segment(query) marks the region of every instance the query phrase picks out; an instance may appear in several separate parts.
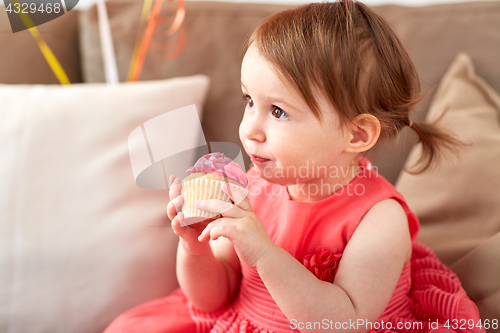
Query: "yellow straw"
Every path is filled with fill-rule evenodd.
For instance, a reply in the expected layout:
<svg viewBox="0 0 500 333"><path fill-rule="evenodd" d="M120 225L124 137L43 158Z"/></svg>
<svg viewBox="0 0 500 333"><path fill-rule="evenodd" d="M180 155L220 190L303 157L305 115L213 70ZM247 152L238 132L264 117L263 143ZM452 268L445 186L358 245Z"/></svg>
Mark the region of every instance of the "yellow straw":
<svg viewBox="0 0 500 333"><path fill-rule="evenodd" d="M49 47L44 40L33 22L27 13L22 13L21 10L18 14L25 25L37 43L38 46L45 58L48 64L55 75L62 85L66 85L71 84L65 72L57 59ZM16 0L12 0L13 3L20 3Z"/></svg>

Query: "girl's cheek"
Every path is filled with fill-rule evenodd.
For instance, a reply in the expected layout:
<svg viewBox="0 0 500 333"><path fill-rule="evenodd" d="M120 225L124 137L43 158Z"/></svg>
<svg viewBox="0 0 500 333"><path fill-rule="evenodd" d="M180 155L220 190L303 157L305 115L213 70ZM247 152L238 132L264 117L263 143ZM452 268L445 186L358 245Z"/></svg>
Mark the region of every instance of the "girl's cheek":
<svg viewBox="0 0 500 333"><path fill-rule="evenodd" d="M250 126L251 118L252 120L252 113L245 109L245 111L239 127L239 135L241 142L245 142L243 141L247 138L249 129L248 126Z"/></svg>
<svg viewBox="0 0 500 333"><path fill-rule="evenodd" d="M239 137L241 142L244 142L244 131L246 119L246 115L244 115L239 127Z"/></svg>

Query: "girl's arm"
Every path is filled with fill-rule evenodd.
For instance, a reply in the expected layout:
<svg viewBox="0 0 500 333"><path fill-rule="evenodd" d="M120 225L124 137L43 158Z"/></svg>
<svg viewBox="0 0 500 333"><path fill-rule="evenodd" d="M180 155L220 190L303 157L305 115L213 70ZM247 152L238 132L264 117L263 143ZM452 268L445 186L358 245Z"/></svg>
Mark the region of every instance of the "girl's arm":
<svg viewBox="0 0 500 333"><path fill-rule="evenodd" d="M308 271L303 265L281 248L275 247L258 261L256 268L270 293L280 308L295 326L309 322L325 323L325 326L316 331L322 332L334 331L336 322L344 328L342 332L367 332L371 326L366 327L367 322L375 323L386 308L392 296L402 271L403 266L411 252L411 240L405 212L397 201L390 199L376 204L363 218L345 249L333 284L321 281ZM301 332L312 332L316 330L301 329Z"/></svg>
<svg viewBox="0 0 500 333"><path fill-rule="evenodd" d="M183 240L180 239L178 248L176 268L178 281L184 293L197 309L207 312L211 312L219 310L228 305L233 300L237 293L241 276L241 271L238 258L235 253L232 244L226 239L221 238L206 244L208 248L200 254L190 254L183 245Z"/></svg>
<svg viewBox="0 0 500 333"><path fill-rule="evenodd" d="M179 237L176 266L176 270L178 281L183 291L196 308L208 312L219 310L229 304L234 298L238 290L241 271L238 259L231 243L226 239L221 239L209 242L198 242L199 230L191 227L180 227L183 217L182 213L177 214L178 208L182 206L184 199L180 196L181 188L181 183L179 179L171 178L171 185L169 193L171 199L167 207L167 213L172 222L172 229Z"/></svg>
<svg viewBox="0 0 500 333"><path fill-rule="evenodd" d="M300 324L315 323L328 323L328 327L315 327L318 332L339 331L334 327L336 323L342 327L342 332L367 332L366 322L375 323L379 318L389 303L401 274L403 266L411 253L411 239L405 212L397 201L390 199L379 202L364 216L345 249L333 284L322 281L317 278L290 254L272 242L252 209L247 198L228 211L226 203L211 200L199 201L198 208L217 213L224 213L224 218L218 220L207 227L200 236L201 240L216 239L222 236L230 240L242 262L249 267L255 267L274 300L289 320L292 328L297 328L304 332L313 332ZM352 325L363 321L365 325Z"/></svg>
<svg viewBox="0 0 500 333"><path fill-rule="evenodd" d="M192 255L188 253L182 244L182 238L179 242L177 254L177 278L184 293L194 306L202 311L211 312L219 310L228 305L233 300L236 295L239 285L241 270L239 264L238 258L234 252L233 246L227 239L221 238L210 243L206 251L198 255Z"/></svg>

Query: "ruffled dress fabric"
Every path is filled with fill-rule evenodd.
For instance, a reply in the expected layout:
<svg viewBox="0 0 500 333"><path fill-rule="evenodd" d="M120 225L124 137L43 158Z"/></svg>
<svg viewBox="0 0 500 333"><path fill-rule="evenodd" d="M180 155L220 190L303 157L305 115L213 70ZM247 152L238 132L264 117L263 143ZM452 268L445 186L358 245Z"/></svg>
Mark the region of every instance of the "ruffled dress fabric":
<svg viewBox="0 0 500 333"><path fill-rule="evenodd" d="M484 328L477 325L480 319L477 307L467 296L457 276L441 262L429 248L416 240L419 229L419 222L416 216L408 207L403 197L389 182L379 175L367 159L361 156L360 163L362 171L346 186L323 200L316 202L299 202L291 200L285 187L272 184L260 178L252 168L248 173L252 207L275 243L285 249L321 280L334 282L335 273L342 261L342 253L360 221L369 209L382 200L393 198L400 203L407 215L413 246L412 258L405 264L393 295L386 309L376 323L364 323L371 333L412 332L485 332ZM299 332L294 324L283 314L270 295L256 270L242 265L242 277L238 297L225 309L212 313L201 312L192 306L179 288L169 296L143 304L124 313L113 321L104 333L146 332L215 333Z"/></svg>

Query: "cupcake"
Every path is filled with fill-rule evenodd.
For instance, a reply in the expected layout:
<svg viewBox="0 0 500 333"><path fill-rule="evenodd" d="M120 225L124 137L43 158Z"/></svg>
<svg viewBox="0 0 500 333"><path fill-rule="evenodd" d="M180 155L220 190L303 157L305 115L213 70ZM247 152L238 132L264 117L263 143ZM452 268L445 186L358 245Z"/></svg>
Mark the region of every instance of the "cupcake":
<svg viewBox="0 0 500 333"><path fill-rule="evenodd" d="M230 198L222 189L223 183L228 183L231 190L244 190L246 195L246 189L248 182L246 175L239 165L221 153L213 153L202 156L195 165L187 170L188 176L182 180L181 194L184 199L182 210L184 217L184 226L189 225L198 229L204 229L208 223L220 217L220 214L216 214L209 212L200 210L195 208L195 204L197 200L217 199L227 202L232 202Z"/></svg>

